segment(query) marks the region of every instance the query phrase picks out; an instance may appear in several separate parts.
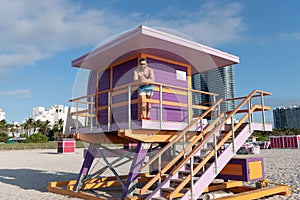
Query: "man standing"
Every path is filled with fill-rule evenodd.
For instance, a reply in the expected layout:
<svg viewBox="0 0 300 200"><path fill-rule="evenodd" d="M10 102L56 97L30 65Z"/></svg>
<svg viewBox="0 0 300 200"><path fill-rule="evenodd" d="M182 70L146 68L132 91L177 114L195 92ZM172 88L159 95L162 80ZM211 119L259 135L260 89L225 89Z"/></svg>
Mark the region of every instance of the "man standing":
<svg viewBox="0 0 300 200"><path fill-rule="evenodd" d="M148 66L146 58L141 58L139 61L139 65L134 71L134 81L139 81L143 82L138 86L138 92L141 102L141 119L150 119L150 114L151 104L144 101L147 99L145 98L150 99L152 98L154 86L152 84L148 83L148 81L153 82L154 80L154 74L153 69Z"/></svg>

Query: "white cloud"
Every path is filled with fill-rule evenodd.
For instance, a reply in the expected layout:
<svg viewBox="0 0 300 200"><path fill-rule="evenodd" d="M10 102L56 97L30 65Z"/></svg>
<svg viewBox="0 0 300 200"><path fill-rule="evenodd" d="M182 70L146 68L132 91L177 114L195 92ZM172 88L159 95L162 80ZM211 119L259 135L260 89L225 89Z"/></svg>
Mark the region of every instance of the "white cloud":
<svg viewBox="0 0 300 200"><path fill-rule="evenodd" d="M292 33L282 33L278 36L280 37L278 38L285 39L300 40L300 32L296 32Z"/></svg>
<svg viewBox="0 0 300 200"><path fill-rule="evenodd" d="M83 45L93 45L107 37L114 31L108 21L114 20L113 14L107 10L84 10L77 4L63 0L50 1L20 0L13 0L11 1L5 1L1 2L0 13L0 47L1 45L0 54L0 75L21 66L33 64L38 60L46 58L59 51L79 47ZM121 23L121 18L115 20Z"/></svg>
<svg viewBox="0 0 300 200"><path fill-rule="evenodd" d="M259 44L262 46L264 46L268 44L276 42L276 43L286 41L299 41L300 39L300 32L295 32L291 33L281 32L283 33L278 33L266 35L263 35L258 38Z"/></svg>
<svg viewBox="0 0 300 200"><path fill-rule="evenodd" d="M33 52L27 51L29 52L15 52L8 54L0 54L0 75L12 70L16 67L18 66L29 65L35 63L33 62L39 59L46 58L47 56L47 54L41 54L41 52Z"/></svg>
<svg viewBox="0 0 300 200"><path fill-rule="evenodd" d="M18 90L14 90L4 91L0 91L0 97L3 98L9 98L20 99L24 99L31 98L32 97L31 93L29 89L20 89Z"/></svg>
<svg viewBox="0 0 300 200"><path fill-rule="evenodd" d="M173 12L175 11L171 9L167 9L172 12L176 13L176 20L167 20L169 21L156 20L150 21L151 24L164 26L178 30L192 37L197 41L209 45L218 45L222 43L231 42L240 39L242 34L247 28L245 23L240 15L243 8L241 4L237 3L229 3L224 5L217 2L212 1L208 1L199 8L192 11L182 10L178 12ZM166 16L171 13L165 13Z"/></svg>
<svg viewBox="0 0 300 200"><path fill-rule="evenodd" d="M239 37L239 33L243 31L245 26L242 18L238 15L243 7L237 3L231 3L223 5L216 2L204 4L198 9L187 11L176 8L167 9L165 13L155 13L147 14L134 11L130 13L119 12L111 8L95 9L84 9L81 5L70 0L41 1L31 0L14 0L6 1L2 0L0 10L0 47L0 76L9 70L13 70L22 66L34 64L36 61L47 58L60 51L90 45L95 46L100 42L114 34L134 27L147 21L149 26L155 26L168 28L180 31L191 36L200 42L210 45L214 45L235 40Z"/></svg>

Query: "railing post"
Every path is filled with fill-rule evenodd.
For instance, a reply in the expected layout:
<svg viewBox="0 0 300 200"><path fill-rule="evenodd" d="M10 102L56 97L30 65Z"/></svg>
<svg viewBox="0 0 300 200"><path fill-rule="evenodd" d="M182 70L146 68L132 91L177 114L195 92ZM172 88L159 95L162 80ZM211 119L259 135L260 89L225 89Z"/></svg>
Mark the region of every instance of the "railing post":
<svg viewBox="0 0 300 200"><path fill-rule="evenodd" d="M161 160L161 156L160 154L158 161L158 173L162 172L161 171L161 164L162 164ZM161 184L161 176L158 180L158 183Z"/></svg>
<svg viewBox="0 0 300 200"><path fill-rule="evenodd" d="M131 86L128 86L128 128L130 131L131 127Z"/></svg>
<svg viewBox="0 0 300 200"><path fill-rule="evenodd" d="M216 96L214 94L213 96L213 104L215 104L216 100Z"/></svg>
<svg viewBox="0 0 300 200"><path fill-rule="evenodd" d="M234 124L234 119L232 115L231 119L231 123L232 137L232 144L233 154L235 151L235 139Z"/></svg>
<svg viewBox="0 0 300 200"><path fill-rule="evenodd" d="M90 125L89 119L90 120L88 116L88 115L85 117L85 125L83 126L87 127L91 126ZM86 108L84 109L86 109L88 114L89 114L89 110L88 112L89 108L89 103L88 105L89 100L89 97L86 97L86 103L87 101L86 106Z"/></svg>
<svg viewBox="0 0 300 200"><path fill-rule="evenodd" d="M199 121L200 125L200 130L203 131L204 130L203 125L203 119L202 119Z"/></svg>
<svg viewBox="0 0 300 200"><path fill-rule="evenodd" d="M79 119L78 114L79 110L78 112L79 106L78 105L78 101L76 101L76 133L78 133L79 126L78 128L79 124L79 120L78 122Z"/></svg>
<svg viewBox="0 0 300 200"><path fill-rule="evenodd" d="M99 97L100 99L100 95L99 95L96 93L94 97L94 111L95 117L94 115L95 119L95 126L100 127L98 116L98 112L99 112L97 108L98 108L100 100Z"/></svg>
<svg viewBox="0 0 300 200"><path fill-rule="evenodd" d="M251 97L249 101L250 103L250 107L251 109L253 105L252 104L252 99ZM251 113L250 117L251 115L251 122L253 122L253 113Z"/></svg>
<svg viewBox="0 0 300 200"><path fill-rule="evenodd" d="M92 95L90 98L90 100L91 104L88 104L90 108L90 132L92 132L93 126L93 108L94 110L92 102L94 102L94 99Z"/></svg>
<svg viewBox="0 0 300 200"><path fill-rule="evenodd" d="M189 199L193 200L194 198L194 187L193 189L194 183L194 168L193 164L194 162L194 158L195 157L191 156L190 161L190 172L191 178L190 182L191 188L191 198Z"/></svg>
<svg viewBox="0 0 300 200"><path fill-rule="evenodd" d="M265 116L264 107L264 103L263 92L261 92L261 100L262 112L262 116L263 130L265 131L266 130L265 125Z"/></svg>
<svg viewBox="0 0 300 200"><path fill-rule="evenodd" d="M212 115L212 119L213 121L216 117L217 119L217 112L215 108L214 111ZM214 105L216 101L216 97L217 96L213 95L213 100L212 105ZM220 103L218 106L219 109L220 105ZM214 118L213 119L213 117L214 117Z"/></svg>
<svg viewBox="0 0 300 200"><path fill-rule="evenodd" d="M190 108L189 101L189 97L190 99L189 94L189 89L187 92L188 100L187 98L188 102L187 104L188 106L187 105L188 113L188 126L190 123L190 116L189 109L190 111L189 106ZM185 149L186 137L186 133L184 133L183 138L182 148ZM183 156L185 159L186 154L185 152Z"/></svg>
<svg viewBox="0 0 300 200"><path fill-rule="evenodd" d="M160 107L159 105L160 119L159 121L160 125L160 129L162 129L163 114L162 104L162 100L163 96L162 93L163 95L162 86L161 84L159 87L159 101Z"/></svg>
<svg viewBox="0 0 300 200"><path fill-rule="evenodd" d="M186 133L184 133L183 138L183 142L182 146L183 150L185 149L186 137ZM183 157L185 158L186 157L186 153L185 151Z"/></svg>
<svg viewBox="0 0 300 200"><path fill-rule="evenodd" d="M218 160L217 153L217 141L216 134L215 132L213 136L214 138L213 137L214 143L214 150L215 164L215 174L219 173L218 172L218 165L217 158Z"/></svg>
<svg viewBox="0 0 300 200"><path fill-rule="evenodd" d="M109 132L111 128L111 93L109 90L108 95L108 117L107 128L108 133Z"/></svg>
<svg viewBox="0 0 300 200"><path fill-rule="evenodd" d="M188 89L187 91L187 99L188 103L187 101L188 116L188 125L190 125L191 119L191 117L192 113L190 113L191 109L190 110L191 104L190 105L191 98L191 94L189 93L191 93Z"/></svg>
<svg viewBox="0 0 300 200"><path fill-rule="evenodd" d="M173 143L172 148L173 153L172 155L173 159L176 155L176 145L175 144L177 143Z"/></svg>
<svg viewBox="0 0 300 200"><path fill-rule="evenodd" d="M252 121L252 114L250 113L251 107L251 99L249 99L248 104L248 115L249 129L250 134L252 131L251 125Z"/></svg>
<svg viewBox="0 0 300 200"><path fill-rule="evenodd" d="M221 106L222 105L218 104L218 107L217 110L218 108L217 113L216 119L217 118L220 116L221 112Z"/></svg>

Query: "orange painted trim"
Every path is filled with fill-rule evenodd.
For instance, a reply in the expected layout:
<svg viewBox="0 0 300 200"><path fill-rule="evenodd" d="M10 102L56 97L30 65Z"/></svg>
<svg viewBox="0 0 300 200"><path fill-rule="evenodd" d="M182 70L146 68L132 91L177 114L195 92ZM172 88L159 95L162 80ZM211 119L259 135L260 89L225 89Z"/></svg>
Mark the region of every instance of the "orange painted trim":
<svg viewBox="0 0 300 200"><path fill-rule="evenodd" d="M155 59L161 61L166 62L172 64L181 65L179 66L187 67L187 69L190 65L176 61L175 61L168 59L157 56L152 55L148 54L143 54L144 57L149 58Z"/></svg>
<svg viewBox="0 0 300 200"><path fill-rule="evenodd" d="M191 65L188 65L187 69L187 73L188 77L187 75L188 85L188 91L190 99L189 100L189 105L192 105L193 103L192 98L193 100L193 94L191 90L192 90L192 82L191 69ZM191 119L192 121L193 115L193 110L191 106L190 107L188 113L190 121Z"/></svg>
<svg viewBox="0 0 300 200"><path fill-rule="evenodd" d="M110 67L108 65L105 69L105 67L97 69L97 73L104 71Z"/></svg>
<svg viewBox="0 0 300 200"><path fill-rule="evenodd" d="M116 104L111 104L111 108L114 108L128 105L128 101L122 101L124 102L114 103ZM97 112L99 110L107 110L108 108L108 107L106 104L105 106L101 106L97 108ZM138 101L136 98L135 100L131 100L131 105L133 104L137 104L138 102Z"/></svg>
<svg viewBox="0 0 300 200"><path fill-rule="evenodd" d="M96 71L99 72L106 70L108 68L112 68L117 66L121 64L134 59L137 58L137 55L132 55L134 56L131 56L127 58L111 64L109 66L105 67L101 67Z"/></svg>
<svg viewBox="0 0 300 200"><path fill-rule="evenodd" d="M137 59L139 57L136 55L132 55L134 56L131 56L125 59L119 61L110 65L111 68L118 66L121 64L122 64L131 60Z"/></svg>

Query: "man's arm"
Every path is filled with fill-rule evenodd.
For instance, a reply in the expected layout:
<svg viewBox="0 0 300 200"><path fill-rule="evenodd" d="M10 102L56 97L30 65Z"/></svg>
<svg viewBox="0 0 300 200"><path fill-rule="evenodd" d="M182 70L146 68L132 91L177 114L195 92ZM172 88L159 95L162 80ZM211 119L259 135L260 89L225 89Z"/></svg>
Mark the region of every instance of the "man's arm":
<svg viewBox="0 0 300 200"><path fill-rule="evenodd" d="M148 81L154 82L155 78L154 76L154 72L152 68L151 67L149 73L149 77Z"/></svg>
<svg viewBox="0 0 300 200"><path fill-rule="evenodd" d="M133 80L136 81L138 81L138 74L136 70L134 70Z"/></svg>

